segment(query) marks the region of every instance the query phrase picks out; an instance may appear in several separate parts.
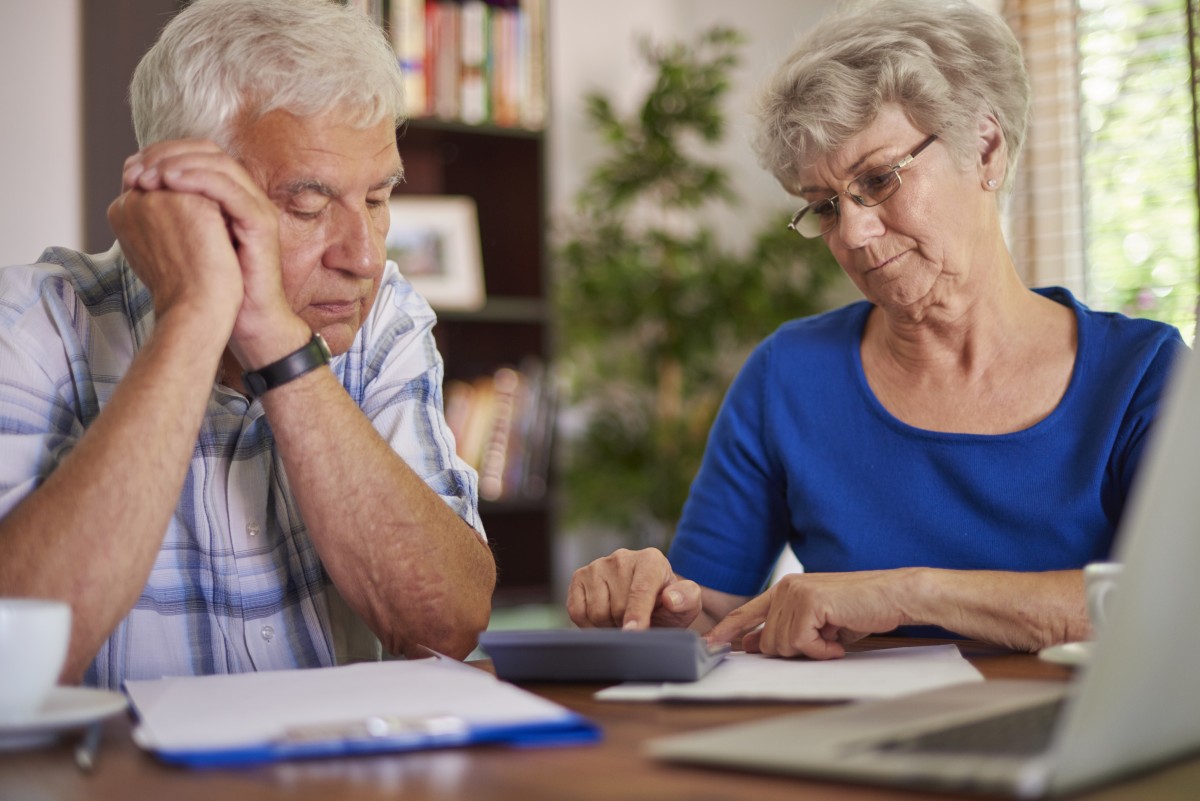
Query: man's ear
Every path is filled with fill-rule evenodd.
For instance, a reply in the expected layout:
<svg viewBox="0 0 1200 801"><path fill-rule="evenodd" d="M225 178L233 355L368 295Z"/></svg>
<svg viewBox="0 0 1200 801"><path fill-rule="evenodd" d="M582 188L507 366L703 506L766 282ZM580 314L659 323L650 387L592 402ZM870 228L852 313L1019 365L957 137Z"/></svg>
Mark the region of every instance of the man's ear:
<svg viewBox="0 0 1200 801"><path fill-rule="evenodd" d="M990 190L995 190L1004 185L1007 172L1007 153L1003 131L996 117L989 113L980 119L977 141L977 150L979 158L979 170L981 185Z"/></svg>

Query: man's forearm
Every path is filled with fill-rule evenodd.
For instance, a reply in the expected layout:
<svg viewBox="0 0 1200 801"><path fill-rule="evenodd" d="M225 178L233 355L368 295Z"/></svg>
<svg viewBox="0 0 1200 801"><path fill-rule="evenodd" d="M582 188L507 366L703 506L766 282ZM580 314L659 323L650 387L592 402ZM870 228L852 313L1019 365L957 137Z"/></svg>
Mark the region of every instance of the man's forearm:
<svg viewBox="0 0 1200 801"><path fill-rule="evenodd" d="M486 544L389 446L328 370L318 370L265 394L263 401L293 492L321 560L346 601L363 617L392 653L422 645L461 658L474 647L479 632L487 625L495 579L494 561Z"/></svg>
<svg viewBox="0 0 1200 801"><path fill-rule="evenodd" d="M44 483L0 521L0 594L60 598L71 603L73 614L72 639L62 679L77 682L100 646L137 600L152 567L179 496L212 385L221 349L212 344L213 324L198 317L189 322L160 319L151 338L138 353L113 396L70 453Z"/></svg>

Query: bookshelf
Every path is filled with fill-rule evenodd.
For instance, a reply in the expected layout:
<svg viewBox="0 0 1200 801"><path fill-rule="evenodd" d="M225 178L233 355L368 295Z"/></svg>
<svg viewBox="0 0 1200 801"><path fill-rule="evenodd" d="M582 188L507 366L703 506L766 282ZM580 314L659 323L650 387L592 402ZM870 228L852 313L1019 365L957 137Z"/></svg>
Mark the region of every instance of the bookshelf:
<svg viewBox="0 0 1200 801"><path fill-rule="evenodd" d="M434 333L445 362L447 393L455 382L469 383L493 376L500 367L520 367L532 359L546 366L553 356L549 286L545 255L544 136L540 131L487 125L477 126L426 118L410 120L398 133L398 143L405 170L405 182L396 189L397 194L469 196L476 202L487 303L476 312L442 311ZM496 500L481 499L481 514L497 559L500 574L495 603L499 606L550 601L552 593L552 536L555 518L552 466L544 493L519 493Z"/></svg>
<svg viewBox="0 0 1200 801"><path fill-rule="evenodd" d="M395 192L401 195L447 195L472 197L477 210L486 302L478 311L440 311L435 335L446 366L446 411L459 439L460 452L480 470L480 510L499 568L495 606L551 601L553 588L552 542L555 514L549 432L553 422L553 398L528 384L540 380L544 390L553 354L549 284L545 243L545 0L348 0L376 18L386 28L405 75L411 118L398 132L398 144L405 167L405 181ZM486 432L456 423L456 407L473 402L476 423L484 405ZM515 394L496 390L515 368L522 384ZM507 468L493 476L489 458L507 448ZM508 414L517 417L501 437L496 421ZM522 394L541 394L533 403L522 402Z"/></svg>

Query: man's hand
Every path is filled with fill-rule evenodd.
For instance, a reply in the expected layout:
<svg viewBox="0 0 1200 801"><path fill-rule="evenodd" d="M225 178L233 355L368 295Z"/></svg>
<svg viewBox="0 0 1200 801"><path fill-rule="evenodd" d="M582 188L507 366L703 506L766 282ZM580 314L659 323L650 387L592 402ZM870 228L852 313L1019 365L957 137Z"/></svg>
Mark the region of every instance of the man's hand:
<svg viewBox="0 0 1200 801"><path fill-rule="evenodd" d="M218 204L201 196L153 189L147 190L126 180L123 192L109 206L108 217L126 258L134 272L147 285L155 304L156 314L160 319L179 306L209 317L213 330L227 333L243 302L241 272L237 254L227 231L224 217Z"/></svg>
<svg viewBox="0 0 1200 801"><path fill-rule="evenodd" d="M643 629L651 625L667 627L686 627L696 620L702 610L701 589L696 583L677 576L664 555L656 549L649 548L639 551L619 550L576 571L568 591L567 609L571 620L580 627L616 627Z"/></svg>
<svg viewBox="0 0 1200 801"><path fill-rule="evenodd" d="M740 638L746 652L759 652L771 656L804 656L816 659L838 658L845 655L844 645L872 633L889 631L900 625L914 623L905 613L910 570L889 570L851 573L795 574L786 576L770 589L729 613L706 635L712 643L732 642Z"/></svg>
<svg viewBox="0 0 1200 801"><path fill-rule="evenodd" d="M135 191L163 192L206 200L216 206L223 219L223 237L236 255L243 295L230 341L231 348L244 367L258 367L283 354L268 351L259 353L263 346L270 348L281 331L297 330L300 338L305 339L307 329L292 310L283 289L279 233L279 210L240 163L213 143L205 140L179 140L157 143L146 148L127 161L122 181ZM289 352L296 344L289 342Z"/></svg>

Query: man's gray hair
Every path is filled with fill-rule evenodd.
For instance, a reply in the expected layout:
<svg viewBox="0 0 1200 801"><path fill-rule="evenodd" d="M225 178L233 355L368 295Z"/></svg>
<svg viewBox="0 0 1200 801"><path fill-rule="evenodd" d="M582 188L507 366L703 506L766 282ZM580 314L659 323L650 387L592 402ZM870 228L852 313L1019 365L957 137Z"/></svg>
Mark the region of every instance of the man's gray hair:
<svg viewBox="0 0 1200 801"><path fill-rule="evenodd" d="M884 104L896 103L918 130L937 134L961 163L968 164L974 153L981 117L992 113L1002 129L1007 151L1006 188L1010 185L1027 127L1030 90L1019 46L1007 24L997 15L964 0L885 0L853 3L824 18L802 38L798 46L774 74L759 96L758 123L754 144L760 162L788 191L796 191L797 170L833 153L873 122Z"/></svg>
<svg viewBox="0 0 1200 801"><path fill-rule="evenodd" d="M129 90L136 136L141 147L160 141L181 138L209 138L226 147L231 145L233 124L244 118L252 120L279 108L306 118L337 110L346 124L363 129L390 118L398 125L403 117L402 79L396 56L381 29L359 11L328 0L195 0L168 23L156 43L139 62Z"/></svg>

